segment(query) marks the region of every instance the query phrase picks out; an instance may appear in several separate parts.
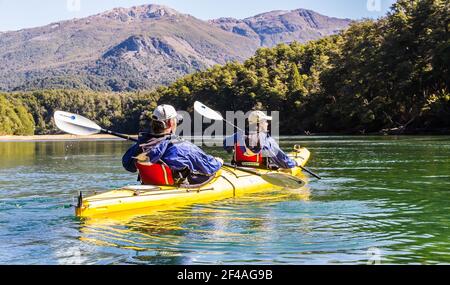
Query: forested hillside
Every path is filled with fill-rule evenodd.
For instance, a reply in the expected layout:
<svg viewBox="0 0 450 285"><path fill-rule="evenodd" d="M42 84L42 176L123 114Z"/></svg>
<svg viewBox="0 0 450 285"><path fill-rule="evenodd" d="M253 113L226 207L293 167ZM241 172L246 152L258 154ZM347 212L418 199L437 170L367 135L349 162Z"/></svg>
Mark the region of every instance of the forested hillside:
<svg viewBox="0 0 450 285"><path fill-rule="evenodd" d="M0 135L9 135L53 134L58 132L53 119L53 115L56 110L61 110L81 114L95 121L104 127L123 132L137 133L141 127L145 127L145 125L140 126L140 121L144 124L149 122L143 118L149 113L144 110L150 110L156 107L157 97L153 97L158 94L148 92L144 93L107 93L82 90L42 90L44 91L7 93L0 93L0 122L5 121L13 121L18 123L6 125L0 128ZM33 123L30 128L28 122L30 119Z"/></svg>
<svg viewBox="0 0 450 285"><path fill-rule="evenodd" d="M294 43L289 45L282 44L272 49L264 48L257 51L256 55L243 64L232 63L185 77L169 87L162 89L162 101L172 103L183 109L190 108L194 100L201 100L220 110L249 109L257 105L267 110L281 110L282 132L296 135L304 131L359 133L386 131L392 132L437 130L450 127L449 74L450 54L449 21L450 13L448 1L440 0L399 0L392 8L388 16L377 21L368 20L356 23L343 33L305 44Z"/></svg>

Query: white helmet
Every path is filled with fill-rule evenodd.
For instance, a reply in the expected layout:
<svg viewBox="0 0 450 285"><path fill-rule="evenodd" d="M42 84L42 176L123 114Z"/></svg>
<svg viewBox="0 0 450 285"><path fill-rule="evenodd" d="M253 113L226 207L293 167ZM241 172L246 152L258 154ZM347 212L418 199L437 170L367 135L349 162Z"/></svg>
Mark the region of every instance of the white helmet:
<svg viewBox="0 0 450 285"><path fill-rule="evenodd" d="M153 113L152 118L153 120L160 121L164 122L170 119L176 118L178 122L182 120L182 116L179 114L177 112L173 106L164 104L162 105L157 106Z"/></svg>

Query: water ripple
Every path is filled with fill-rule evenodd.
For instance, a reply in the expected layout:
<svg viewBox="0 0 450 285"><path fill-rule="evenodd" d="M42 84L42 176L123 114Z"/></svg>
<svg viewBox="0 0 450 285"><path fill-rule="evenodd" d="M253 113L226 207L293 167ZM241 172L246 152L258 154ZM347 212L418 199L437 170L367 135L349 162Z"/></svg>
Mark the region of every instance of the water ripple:
<svg viewBox="0 0 450 285"><path fill-rule="evenodd" d="M283 148L289 148L295 143L309 147L313 154L309 166L325 178L320 180L311 179L305 191L279 190L209 203L184 206L157 212L151 211L108 219L76 219L72 205L79 190L102 191L135 183L136 176L123 172L119 158L129 145L123 142L49 142L14 144L0 144L0 149L3 159L0 163L0 264L242 264L365 264L369 256L367 250L374 247L380 250L384 264L450 264L450 226L448 195L449 188L450 158L445 154L450 145L450 139L442 137L291 137L280 141ZM217 148L207 148L211 154L226 157L223 151Z"/></svg>

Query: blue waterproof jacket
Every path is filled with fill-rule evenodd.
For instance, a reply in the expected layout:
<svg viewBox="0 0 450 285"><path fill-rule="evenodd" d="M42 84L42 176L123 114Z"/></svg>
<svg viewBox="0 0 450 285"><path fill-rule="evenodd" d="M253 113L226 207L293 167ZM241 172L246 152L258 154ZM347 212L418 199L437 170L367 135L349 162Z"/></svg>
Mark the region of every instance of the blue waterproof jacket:
<svg viewBox="0 0 450 285"><path fill-rule="evenodd" d="M168 165L171 169L181 171L187 167L193 175L204 175L209 176L213 175L221 168L222 164L212 156L208 155L197 146L187 141L177 139L173 136L168 136L160 142L149 150L148 150L147 154L150 159L150 162L155 163L162 161ZM136 172L135 160L133 157L143 152L140 145L147 142L151 136L146 136L141 139L127 151L123 157L122 162L125 169L131 172Z"/></svg>
<svg viewBox="0 0 450 285"><path fill-rule="evenodd" d="M274 165L280 168L288 169L292 168L296 166L296 162L292 159L287 156L280 148L276 141L269 134L265 133L259 133L259 141L260 147L250 148L251 152L258 153L261 151L264 158L267 158L270 165ZM223 143L224 145L224 149L229 153L233 151L236 143L237 143L241 146L246 146L245 137L242 132L238 132L230 136L225 138Z"/></svg>

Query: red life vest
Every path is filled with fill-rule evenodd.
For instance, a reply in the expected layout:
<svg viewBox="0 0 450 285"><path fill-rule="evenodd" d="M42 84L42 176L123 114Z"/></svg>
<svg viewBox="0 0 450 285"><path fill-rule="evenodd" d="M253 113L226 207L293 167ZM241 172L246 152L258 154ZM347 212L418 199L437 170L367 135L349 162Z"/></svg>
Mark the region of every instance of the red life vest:
<svg viewBox="0 0 450 285"><path fill-rule="evenodd" d="M139 172L141 182L145 185L171 186L175 185L173 177L172 171L168 165L160 163L154 164L147 163L145 164L137 162L136 166Z"/></svg>
<svg viewBox="0 0 450 285"><path fill-rule="evenodd" d="M258 153L254 153L249 149L245 146L240 146L237 142L234 147L234 163L239 166L248 167L255 167L266 168L266 162L264 158L263 159L262 150Z"/></svg>

